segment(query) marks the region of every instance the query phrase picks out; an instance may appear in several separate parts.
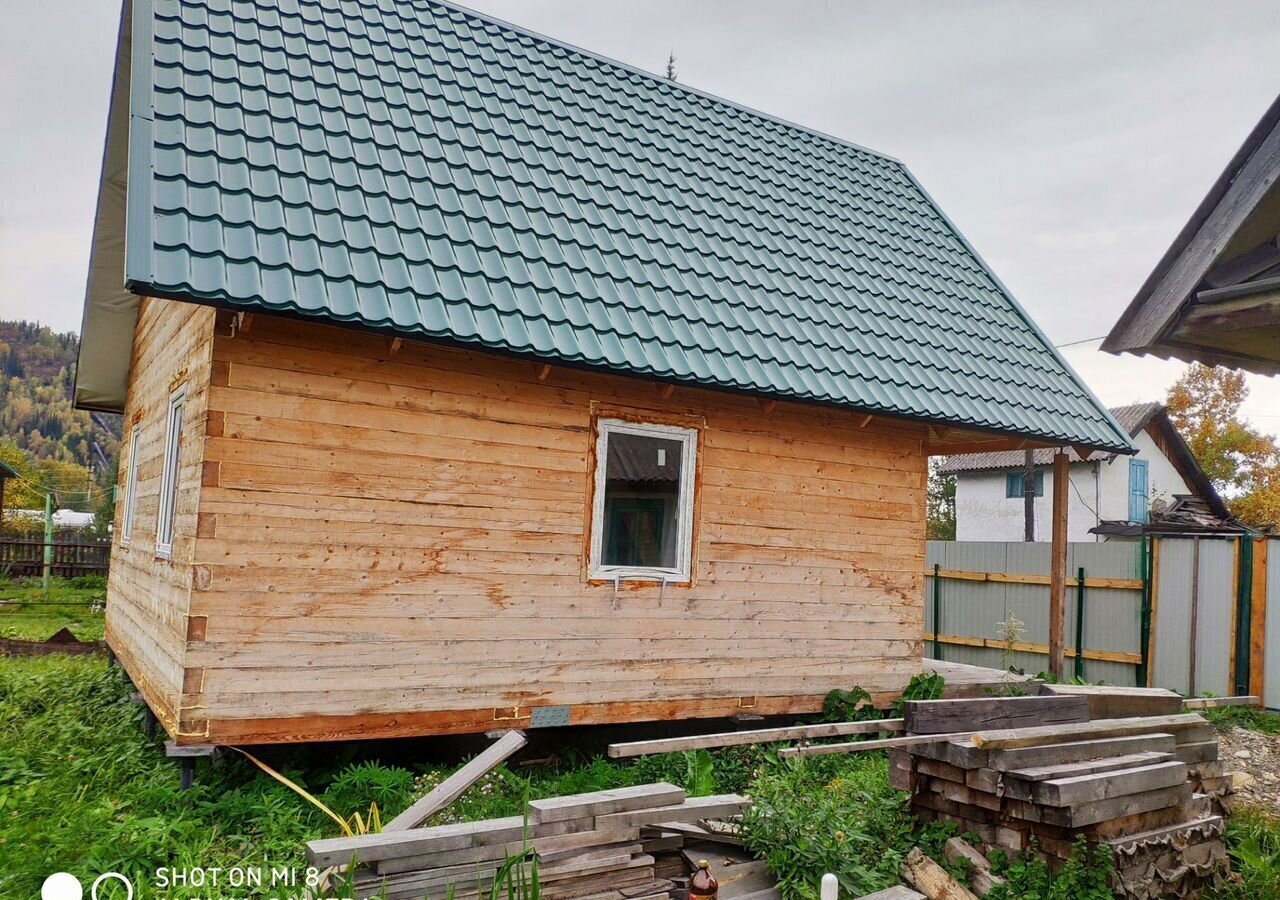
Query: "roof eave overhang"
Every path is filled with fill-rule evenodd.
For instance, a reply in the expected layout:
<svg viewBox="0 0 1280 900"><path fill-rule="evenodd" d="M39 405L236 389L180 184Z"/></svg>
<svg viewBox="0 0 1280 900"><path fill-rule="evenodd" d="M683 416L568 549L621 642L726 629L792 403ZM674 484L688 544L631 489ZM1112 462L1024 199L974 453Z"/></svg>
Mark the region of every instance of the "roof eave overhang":
<svg viewBox="0 0 1280 900"><path fill-rule="evenodd" d="M141 297L130 287L130 270L148 270L151 252L150 233L136 233L148 229L152 212L149 187L151 182L150 90L141 91L130 82L138 72L149 79L151 14L149 0L123 0L87 278L74 395L76 408L117 413L124 411L134 334Z"/></svg>
<svg viewBox="0 0 1280 900"><path fill-rule="evenodd" d="M1251 173L1258 178L1244 178L1246 167L1264 169L1271 165L1280 142L1280 97L1277 97L1207 193L1102 343L1101 349L1112 354L1165 355L1164 341L1176 326L1179 313L1191 299L1193 289L1228 243L1230 235L1216 233L1247 216L1271 184L1264 173ZM1197 254L1189 253L1199 244L1205 244ZM1190 347L1183 351L1197 352L1199 348ZM1230 193L1232 202L1225 203ZM1167 353L1182 358L1177 352Z"/></svg>

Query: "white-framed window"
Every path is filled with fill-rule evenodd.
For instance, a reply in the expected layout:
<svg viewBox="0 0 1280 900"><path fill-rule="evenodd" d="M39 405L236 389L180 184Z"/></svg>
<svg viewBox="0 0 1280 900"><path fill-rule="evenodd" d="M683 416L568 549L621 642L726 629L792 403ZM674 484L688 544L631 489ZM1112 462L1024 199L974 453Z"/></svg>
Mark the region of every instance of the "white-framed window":
<svg viewBox="0 0 1280 900"><path fill-rule="evenodd" d="M689 581L693 546L693 514L697 443L696 429L602 418L597 421L589 578L597 580L615 579Z"/></svg>
<svg viewBox="0 0 1280 900"><path fill-rule="evenodd" d="M126 470L124 503L121 526L120 539L121 546L127 547L130 543L134 524L137 490L139 448L141 429L141 425L135 424L131 430L129 440L128 460Z"/></svg>
<svg viewBox="0 0 1280 900"><path fill-rule="evenodd" d="M156 556L167 559L171 557L172 549L181 442L186 389L184 384L170 395L165 430L165 443L157 523Z"/></svg>

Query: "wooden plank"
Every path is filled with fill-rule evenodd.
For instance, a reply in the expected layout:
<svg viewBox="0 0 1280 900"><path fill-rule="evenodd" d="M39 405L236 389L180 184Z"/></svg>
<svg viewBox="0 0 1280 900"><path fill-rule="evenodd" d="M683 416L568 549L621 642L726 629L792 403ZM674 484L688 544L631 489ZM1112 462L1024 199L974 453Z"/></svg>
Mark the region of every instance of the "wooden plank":
<svg viewBox="0 0 1280 900"><path fill-rule="evenodd" d="M1047 575L1016 573L977 572L948 569L940 569L938 574L942 579L1009 584L1034 585L1050 585L1051 577ZM1085 587L1118 590L1142 590L1143 582L1139 579L1132 579L1093 577L1086 576ZM1078 584L1078 577L1067 577L1066 586L1074 586Z"/></svg>
<svg viewBox="0 0 1280 900"><path fill-rule="evenodd" d="M685 790L674 785L662 782L530 801L528 805L530 821L537 824L579 819L593 816L602 818L608 814L634 810L667 809L684 802L687 796ZM600 825L600 827L619 827L625 823L618 822L610 826Z"/></svg>
<svg viewBox="0 0 1280 900"><path fill-rule="evenodd" d="M1139 688L1124 688L1104 686L1059 684L1045 684L1042 689L1049 694L1079 696L1086 697L1089 705L1089 718L1093 720L1155 715L1172 715L1182 711L1182 697L1174 692L1161 689Z"/></svg>
<svg viewBox="0 0 1280 900"><path fill-rule="evenodd" d="M1188 764L1192 764L1217 761L1219 757L1219 742L1214 738L1213 740L1178 744L1174 750L1174 758Z"/></svg>
<svg viewBox="0 0 1280 900"><path fill-rule="evenodd" d="M420 869L469 864L473 865L494 860L503 860L528 848L551 852L574 848L589 847L637 839L639 832L637 828L601 831L595 830L566 835L539 837L526 836L516 841L396 857L375 862L377 873L386 874L413 871Z"/></svg>
<svg viewBox="0 0 1280 900"><path fill-rule="evenodd" d="M658 807L634 808L623 811L596 815L596 824L601 829L643 825L656 825L672 822L696 822L706 819L738 816L749 803L748 799L736 794L725 794L690 798L682 803Z"/></svg>
<svg viewBox="0 0 1280 900"><path fill-rule="evenodd" d="M454 801L476 782L527 744L527 740L522 731L510 731L442 782L435 788L385 825L383 831L391 832L414 828Z"/></svg>
<svg viewBox="0 0 1280 900"><path fill-rule="evenodd" d="M1137 794L1132 794L1064 808L1040 807L1043 822L1067 828L1079 828L1124 817L1167 808L1179 807L1191 800L1192 791L1190 785L1183 783L1177 785Z"/></svg>
<svg viewBox="0 0 1280 900"><path fill-rule="evenodd" d="M1006 772L1009 778L1024 782L1036 782L1101 773L1153 764L1173 759L1172 752L1155 752L1147 751L1079 762L1012 770ZM1017 799L1030 799L1030 793L1028 795Z"/></svg>
<svg viewBox="0 0 1280 900"><path fill-rule="evenodd" d="M347 865L355 858L364 863L401 856L420 855L432 852L456 850L479 846L510 843L527 837L531 831L523 817L516 816L499 819L495 819L400 832L386 833L349 838L322 839L309 842L306 846L308 859L317 866Z"/></svg>
<svg viewBox="0 0 1280 900"><path fill-rule="evenodd" d="M783 727L630 742L615 743L608 746L608 755L612 758L621 758L698 749L724 747L882 732L899 732L903 730L903 719L886 719L880 720Z"/></svg>
<svg viewBox="0 0 1280 900"><path fill-rule="evenodd" d="M1087 760L1108 758L1146 751L1165 753L1173 753L1177 744L1174 735L1166 733L1144 734L1130 736L1072 741L1064 743L992 751L989 755L988 765L994 770L1007 771L1081 762Z"/></svg>
<svg viewBox="0 0 1280 900"><path fill-rule="evenodd" d="M1140 767L1047 780L1034 785L1031 798L1041 804L1058 807L1073 805L1152 791L1185 783L1187 779L1187 765L1177 761L1166 761Z"/></svg>
<svg viewBox="0 0 1280 900"><path fill-rule="evenodd" d="M1052 472L1053 480L1049 614L1048 667L1050 674L1060 682L1065 674L1065 593L1067 558L1068 492L1069 470L1067 454L1060 451L1054 454Z"/></svg>
<svg viewBox="0 0 1280 900"><path fill-rule="evenodd" d="M1117 737L1166 731L1176 731L1203 726L1206 721L1196 713L1166 716L1137 717L1057 726L979 732L971 737L973 744L981 749L994 750L1060 743L1096 738Z"/></svg>
<svg viewBox="0 0 1280 900"><path fill-rule="evenodd" d="M1261 706L1261 696L1251 695L1244 696L1187 698L1184 702L1184 707L1189 710L1195 710L1242 706Z"/></svg>
<svg viewBox="0 0 1280 900"><path fill-rule="evenodd" d="M779 749L778 754L779 758L789 758L864 752L874 750L909 747L934 744L940 742L966 740L973 738L976 733L971 731L949 734L927 735L912 735L886 739L816 745L800 745L796 747Z"/></svg>
<svg viewBox="0 0 1280 900"><path fill-rule="evenodd" d="M988 728L1015 728L1033 724L1044 725L1086 722L1089 718L1089 701L1086 697L1048 696L999 697L949 700L907 701L904 705L904 731L913 734L941 734L966 730L975 731Z"/></svg>
<svg viewBox="0 0 1280 900"><path fill-rule="evenodd" d="M925 900L924 895L905 886L897 885L875 893L861 896L858 900Z"/></svg>
<svg viewBox="0 0 1280 900"><path fill-rule="evenodd" d="M1271 540L1264 538L1254 539L1252 561L1251 592L1250 653L1249 692L1259 697L1263 694L1267 669L1267 611L1268 548Z"/></svg>
<svg viewBox="0 0 1280 900"><path fill-rule="evenodd" d="M931 632L922 635L924 639L945 644L1001 650L1011 649L1017 652L1048 654L1048 645L1025 641L1007 642L994 638L971 636L941 634L935 637ZM1142 661L1139 653L1086 649L1082 655L1087 659L1136 665ZM1074 658L1076 654L1074 647L1068 647L1064 652L1068 658Z"/></svg>

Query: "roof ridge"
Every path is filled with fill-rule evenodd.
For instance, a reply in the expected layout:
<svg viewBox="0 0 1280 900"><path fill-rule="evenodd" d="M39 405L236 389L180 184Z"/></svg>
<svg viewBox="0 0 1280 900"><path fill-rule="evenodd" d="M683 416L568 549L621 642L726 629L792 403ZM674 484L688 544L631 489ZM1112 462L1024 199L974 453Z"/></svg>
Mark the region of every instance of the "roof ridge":
<svg viewBox="0 0 1280 900"><path fill-rule="evenodd" d="M849 147L906 168L905 164L901 159L828 132L787 119L663 76L598 52L479 11L450 0L424 0L429 5L434 4L515 32L556 47L570 50L657 82L668 88L675 88L697 96L730 106L753 116L812 134L817 137Z"/></svg>

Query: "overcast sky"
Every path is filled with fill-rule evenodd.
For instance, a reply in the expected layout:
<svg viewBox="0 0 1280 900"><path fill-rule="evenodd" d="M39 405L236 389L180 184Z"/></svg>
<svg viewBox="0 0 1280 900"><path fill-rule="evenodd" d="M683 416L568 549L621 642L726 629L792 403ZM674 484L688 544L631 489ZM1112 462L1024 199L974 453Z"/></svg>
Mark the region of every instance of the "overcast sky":
<svg viewBox="0 0 1280 900"><path fill-rule="evenodd" d="M671 50L682 82L898 157L907 164L1056 344L1103 336L1280 87L1280 3L1270 0L1219 2L880 2L803 0L472 0L478 10L652 71L661 71ZM0 317L36 318L60 330L78 329L119 9L115 0L64 0L22 4L0 39ZM1159 398L1181 365L1101 355L1093 342L1063 351L1107 404ZM1280 379L1252 379L1251 418L1268 431L1280 431Z"/></svg>

